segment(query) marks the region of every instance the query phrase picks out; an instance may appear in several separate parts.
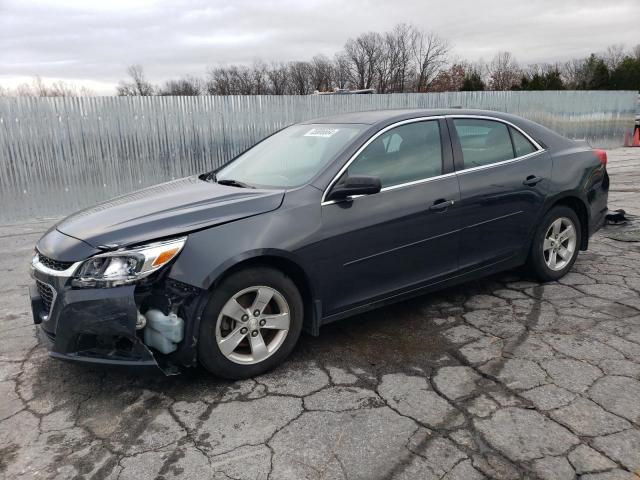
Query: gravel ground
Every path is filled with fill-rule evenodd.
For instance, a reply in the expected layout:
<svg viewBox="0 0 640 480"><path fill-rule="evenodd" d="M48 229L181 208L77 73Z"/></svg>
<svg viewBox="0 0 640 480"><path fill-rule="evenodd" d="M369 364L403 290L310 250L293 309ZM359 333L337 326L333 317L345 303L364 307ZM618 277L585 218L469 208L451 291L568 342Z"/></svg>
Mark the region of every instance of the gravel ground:
<svg viewBox="0 0 640 480"><path fill-rule="evenodd" d="M640 243L617 241L610 238L635 227L608 227L593 238L589 251L581 254L572 272L558 283L537 284L512 271L349 319L324 328L319 338L304 336L291 359L278 370L253 380L225 383L198 369L176 377L100 369L63 363L50 359L35 338L27 300L28 264L34 243L51 222L36 222L0 227L1 266L0 289L3 301L0 323L0 478L191 479L387 479L447 479L514 478L627 480L640 478ZM640 212L640 148L610 151L611 207Z"/></svg>

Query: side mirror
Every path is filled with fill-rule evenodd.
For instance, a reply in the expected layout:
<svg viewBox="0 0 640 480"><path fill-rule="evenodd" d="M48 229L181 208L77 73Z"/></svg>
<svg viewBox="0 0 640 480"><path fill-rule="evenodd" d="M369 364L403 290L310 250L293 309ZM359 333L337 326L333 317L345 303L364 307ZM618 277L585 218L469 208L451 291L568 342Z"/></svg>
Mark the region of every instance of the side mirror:
<svg viewBox="0 0 640 480"><path fill-rule="evenodd" d="M350 196L361 195L368 195L380 192L381 188L381 182L379 178L371 176L347 176L334 185L327 198L327 200L343 200Z"/></svg>

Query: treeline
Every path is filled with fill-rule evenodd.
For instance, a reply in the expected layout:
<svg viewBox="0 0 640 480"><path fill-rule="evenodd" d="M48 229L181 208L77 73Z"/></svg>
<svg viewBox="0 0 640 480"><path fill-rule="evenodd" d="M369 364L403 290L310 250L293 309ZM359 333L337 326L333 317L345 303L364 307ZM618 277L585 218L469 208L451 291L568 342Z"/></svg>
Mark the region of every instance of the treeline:
<svg viewBox="0 0 640 480"><path fill-rule="evenodd" d="M29 83L24 83L13 89L5 88L0 85L0 97L5 96L47 97L68 97L91 96L95 95L95 92L83 86L78 86L62 81L58 81L47 84L43 81L41 77L37 76Z"/></svg>
<svg viewBox="0 0 640 480"><path fill-rule="evenodd" d="M562 63L521 65L509 51L499 52L489 61L469 62L453 58L449 42L437 35L407 24L399 24L386 33L369 32L347 41L343 48L331 58L319 54L306 61L276 62L255 61L251 66L241 65L217 66L210 68L205 77L187 76L155 85L147 79L142 66L134 64L127 69L127 79L120 81L117 87L117 94L123 96L176 95L275 95L294 94L303 95L340 89L373 89L378 93L429 92L491 90L560 90L564 89L609 90L640 90L640 44L628 51L621 45L610 46L604 52ZM57 89L48 90L26 86L4 94L55 96L60 93L83 94L68 86L59 84Z"/></svg>

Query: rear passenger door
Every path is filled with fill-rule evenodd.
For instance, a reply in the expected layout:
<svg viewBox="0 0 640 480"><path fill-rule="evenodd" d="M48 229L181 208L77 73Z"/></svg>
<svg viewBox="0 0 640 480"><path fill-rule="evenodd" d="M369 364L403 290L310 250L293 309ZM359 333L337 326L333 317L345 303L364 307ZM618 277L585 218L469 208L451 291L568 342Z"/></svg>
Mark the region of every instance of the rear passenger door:
<svg viewBox="0 0 640 480"><path fill-rule="evenodd" d="M499 119L472 117L452 117L447 118L452 136L456 169L460 187L461 241L459 264L462 270L473 269L511 259L515 256L523 253L535 221L544 203L552 167L549 155L520 129Z"/></svg>

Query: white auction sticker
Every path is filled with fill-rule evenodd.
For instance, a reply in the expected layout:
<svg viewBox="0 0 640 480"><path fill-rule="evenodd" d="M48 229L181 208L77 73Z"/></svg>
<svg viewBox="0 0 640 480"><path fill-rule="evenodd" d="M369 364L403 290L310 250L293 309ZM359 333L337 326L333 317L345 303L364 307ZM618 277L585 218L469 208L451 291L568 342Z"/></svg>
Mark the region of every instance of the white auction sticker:
<svg viewBox="0 0 640 480"><path fill-rule="evenodd" d="M312 137L321 137L328 138L332 136L337 132L339 131L339 129L331 128L313 128L303 136Z"/></svg>

